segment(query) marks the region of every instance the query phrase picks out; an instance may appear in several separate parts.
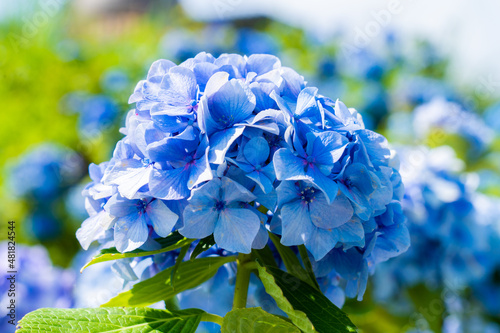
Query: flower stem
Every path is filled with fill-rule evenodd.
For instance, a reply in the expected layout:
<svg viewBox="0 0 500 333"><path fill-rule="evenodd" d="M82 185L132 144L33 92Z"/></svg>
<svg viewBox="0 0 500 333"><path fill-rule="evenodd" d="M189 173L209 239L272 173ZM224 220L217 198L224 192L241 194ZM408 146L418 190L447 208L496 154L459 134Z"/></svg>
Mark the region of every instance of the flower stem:
<svg viewBox="0 0 500 333"><path fill-rule="evenodd" d="M223 322L223 318L217 315L208 313L203 313L201 319L201 321L210 322L212 322L222 326Z"/></svg>
<svg viewBox="0 0 500 333"><path fill-rule="evenodd" d="M235 290L233 304L233 309L244 308L246 307L247 298L248 290L250 279L251 269L245 264L251 261L251 254L245 254L239 253L237 261L237 269L235 286Z"/></svg>

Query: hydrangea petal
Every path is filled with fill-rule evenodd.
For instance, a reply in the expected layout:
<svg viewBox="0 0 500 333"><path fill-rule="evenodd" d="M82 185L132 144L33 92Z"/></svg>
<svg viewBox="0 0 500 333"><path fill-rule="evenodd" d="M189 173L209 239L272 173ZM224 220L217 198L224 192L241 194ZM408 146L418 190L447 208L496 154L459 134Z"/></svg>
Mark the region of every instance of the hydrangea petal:
<svg viewBox="0 0 500 333"><path fill-rule="evenodd" d="M260 220L257 215L248 209L240 208L226 208L220 215L215 227L214 236L216 243L221 247L229 251L244 253L250 253L252 244L260 228Z"/></svg>

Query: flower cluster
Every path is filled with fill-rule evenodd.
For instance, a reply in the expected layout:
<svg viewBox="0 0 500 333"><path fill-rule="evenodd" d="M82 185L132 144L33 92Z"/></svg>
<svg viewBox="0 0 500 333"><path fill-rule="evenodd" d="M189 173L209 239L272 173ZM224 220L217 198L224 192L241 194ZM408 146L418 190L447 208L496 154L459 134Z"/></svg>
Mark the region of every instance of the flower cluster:
<svg viewBox="0 0 500 333"><path fill-rule="evenodd" d="M23 200L30 211L30 215L26 219L27 230L30 236L40 240L54 239L60 235L64 219L57 201L65 198L67 191L81 179L84 173L84 167L83 160L79 154L66 147L49 143L45 143L35 146L15 159L9 161L7 169L7 187L10 193L17 199Z"/></svg>
<svg viewBox="0 0 500 333"><path fill-rule="evenodd" d="M413 121L416 138L425 139L434 130L439 129L444 132L461 136L470 144L472 152L476 154L479 151L484 151L491 143L494 137L494 133L477 114L464 109L460 104L446 101L444 98L434 98L431 101L416 108L413 115Z"/></svg>
<svg viewBox="0 0 500 333"><path fill-rule="evenodd" d="M362 294L366 285L366 278L376 264L405 251L410 243L400 206L403 190L401 180L384 137L364 128L361 116L338 100L334 100L319 94L315 87L307 87L303 77L290 68L281 66L279 59L270 55L254 55L247 57L234 54L225 54L217 58L203 52L177 66L166 59L157 61L151 66L146 80L139 82L129 101L137 106L129 112L125 127L121 130L125 137L118 142L111 161L90 166L91 182L84 191L89 217L76 234L85 249L95 240L110 237L119 252L155 246L154 238L165 237L176 229L187 238L201 239L213 234L217 246L228 251L245 253L262 248L268 243L268 231L281 235L281 243L287 246L305 245L319 270L326 275L332 271L348 280L348 295Z"/></svg>
<svg viewBox="0 0 500 333"><path fill-rule="evenodd" d="M455 157L453 150L446 146L430 150L422 147L418 149L402 149L398 152L402 162L401 170L406 188L403 205L411 235L412 245L407 253L381 267L375 277L376 286L375 291L379 299L386 300L401 296L400 290L407 287L424 284L432 289L444 288L458 295L466 287L475 285L479 287L475 294L481 296L481 288L487 285L490 296L495 289L487 281L493 279L495 265L498 265L498 255L495 254L500 234L498 226L498 201L474 191L474 176L462 173L463 163ZM491 297L486 297L484 301L487 307Z"/></svg>
<svg viewBox="0 0 500 333"><path fill-rule="evenodd" d="M46 307L56 307L67 308L73 305L72 291L75 275L71 270L66 270L53 266L46 250L41 246L36 246L30 247L20 244L16 244L16 267L18 272L15 276L15 297L17 300L15 307L16 322L26 314L39 308ZM8 291L11 287L10 275L7 260L3 260L0 264L1 271L0 290L1 291L0 302L1 306L0 315L1 320L0 327L1 332L10 332L13 326L8 321L13 319L8 316L10 310L8 307L12 298ZM3 258L7 258L8 242L5 241L0 244L0 254Z"/></svg>

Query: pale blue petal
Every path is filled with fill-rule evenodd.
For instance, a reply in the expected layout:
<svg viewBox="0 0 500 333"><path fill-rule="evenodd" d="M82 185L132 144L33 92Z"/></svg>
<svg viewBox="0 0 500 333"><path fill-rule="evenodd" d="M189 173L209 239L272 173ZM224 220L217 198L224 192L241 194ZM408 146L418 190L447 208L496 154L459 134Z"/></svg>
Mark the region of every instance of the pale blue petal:
<svg viewBox="0 0 500 333"><path fill-rule="evenodd" d="M334 248L337 243L339 239L338 234L335 230L327 230L315 227L314 226L310 235L307 239L305 243L306 248L310 251L313 256L315 260L320 260L329 252Z"/></svg>
<svg viewBox="0 0 500 333"><path fill-rule="evenodd" d="M120 253L134 251L147 241L149 232L144 214L139 214L135 213L117 219L114 228L114 238L116 248Z"/></svg>
<svg viewBox="0 0 500 333"><path fill-rule="evenodd" d="M254 72L260 75L268 72L274 69L281 67L281 62L276 56L264 54L254 54L249 56L246 62L246 68L248 72Z"/></svg>
<svg viewBox="0 0 500 333"><path fill-rule="evenodd" d="M343 243L352 243L362 241L364 237L364 231L363 224L356 218L354 218L340 226L336 229L339 235L339 241Z"/></svg>
<svg viewBox="0 0 500 333"><path fill-rule="evenodd" d="M248 162L255 166L259 165L260 166L265 163L269 155L270 151L269 146L266 140L262 137L254 137L246 143L243 149L243 153L245 157Z"/></svg>
<svg viewBox="0 0 500 333"><path fill-rule="evenodd" d="M235 181L231 180L232 179L226 177L222 177L222 199L227 205L236 202L252 202L257 198L252 193L243 186Z"/></svg>
<svg viewBox="0 0 500 333"><path fill-rule="evenodd" d="M281 148L275 152L273 160L276 176L278 180L305 180L310 178L306 174L304 169L307 164L305 160L301 158L296 156L289 150L285 148Z"/></svg>
<svg viewBox="0 0 500 333"><path fill-rule="evenodd" d="M281 243L287 246L300 245L305 243L312 233L314 227L310 219L308 207L300 201L296 201L284 205L281 210L282 234Z"/></svg>
<svg viewBox="0 0 500 333"><path fill-rule="evenodd" d="M190 205L185 208L183 213L184 225L183 227L179 229L179 233L186 237L190 238L199 239L204 238L210 235L214 232L216 222L219 218L219 214L212 206L198 205Z"/></svg>
<svg viewBox="0 0 500 333"><path fill-rule="evenodd" d="M189 177L189 170L182 168L167 170L160 170L155 168L151 174L149 181L149 186L150 192L153 197L165 200L177 200L187 198L190 196L190 192L187 186L187 184Z"/></svg>
<svg viewBox="0 0 500 333"><path fill-rule="evenodd" d="M224 161L225 155L228 149L230 148L234 141L240 137L244 131L245 128L242 126L238 126L214 133L209 139L210 148L209 159L210 162L216 164L222 164Z"/></svg>
<svg viewBox="0 0 500 333"><path fill-rule="evenodd" d="M282 181L278 187L277 188L278 206L281 207L285 204L292 201L300 199L300 191L297 186L295 181Z"/></svg>
<svg viewBox="0 0 500 333"><path fill-rule="evenodd" d="M108 214L104 211L97 214L86 219L76 233L76 236L81 245L84 250L87 250L92 242L96 240L100 235L104 233L105 230L102 225L101 220L105 219L109 220L110 218Z"/></svg>
<svg viewBox="0 0 500 333"><path fill-rule="evenodd" d="M257 215L248 209L238 208L227 208L221 212L215 227L214 236L216 242L218 246L232 252L250 253L252 244L260 228L260 220Z"/></svg>
<svg viewBox="0 0 500 333"><path fill-rule="evenodd" d="M243 84L240 80L232 79L221 87L219 89L209 100L210 113L216 122L222 122L218 119L223 119L225 122L227 118L233 124L241 123L250 116L255 108L256 104L255 96L248 87Z"/></svg>
<svg viewBox="0 0 500 333"><path fill-rule="evenodd" d="M213 173L210 167L208 160L208 147L207 149L207 153L199 159L190 165L190 173L187 184L190 191L193 187L198 185L213 178Z"/></svg>
<svg viewBox="0 0 500 333"><path fill-rule="evenodd" d="M174 227L178 219L178 215L173 212L160 200L154 200L146 206L146 212L148 216L152 223L155 232L161 237L165 237L169 235Z"/></svg>
<svg viewBox="0 0 500 333"><path fill-rule="evenodd" d="M323 193L319 193L309 205L311 220L318 228L329 229L337 228L350 220L353 214L353 208L348 198L341 194L336 196L335 200L329 205Z"/></svg>
<svg viewBox="0 0 500 333"><path fill-rule="evenodd" d="M258 171L254 171L246 175L249 178L256 182L261 188L264 193L269 193L274 190L273 183L263 172Z"/></svg>
<svg viewBox="0 0 500 333"><path fill-rule="evenodd" d="M252 248L255 249L260 249L264 248L267 244L269 239L269 236L268 231L265 226L261 223L259 230L252 244Z"/></svg>
<svg viewBox="0 0 500 333"><path fill-rule="evenodd" d="M162 77L166 74L168 73L168 72L171 68L177 66L172 62L168 60L162 59L155 61L151 66L148 73L148 79L159 76Z"/></svg>
<svg viewBox="0 0 500 333"><path fill-rule="evenodd" d="M114 183L118 185L118 192L126 198L132 199L135 195L144 185L148 184L153 168L151 165L146 167L138 169L134 172L132 172L126 176L119 178L115 179Z"/></svg>
<svg viewBox="0 0 500 333"><path fill-rule="evenodd" d="M308 143L308 154L314 157L316 163L328 165L332 165L339 160L344 152L346 146L348 142L346 138L336 132L330 131L326 131L318 134L313 142L311 151L309 154L309 147L310 143Z"/></svg>
<svg viewBox="0 0 500 333"><path fill-rule="evenodd" d="M138 209L137 202L138 204L138 200L130 200L122 197L118 195L114 195L107 201L104 207L105 211L112 216L117 217L122 217L133 213L137 213Z"/></svg>

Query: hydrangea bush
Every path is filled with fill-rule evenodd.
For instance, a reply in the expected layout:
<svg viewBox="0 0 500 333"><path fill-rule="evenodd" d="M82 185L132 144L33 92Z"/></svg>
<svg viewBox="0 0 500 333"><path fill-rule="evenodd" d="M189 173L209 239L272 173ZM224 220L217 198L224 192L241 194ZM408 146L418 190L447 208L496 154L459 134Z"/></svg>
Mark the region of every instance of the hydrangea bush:
<svg viewBox="0 0 500 333"><path fill-rule="evenodd" d="M457 320L462 327L464 332L487 331L475 316L485 312L475 303L481 303L485 310L493 316L500 314L498 303L498 289L494 282L499 266L498 244L500 237L500 230L498 221L499 199L476 192L477 176L463 172L464 163L456 157L453 150L446 145L438 148L430 149L424 147L402 148L397 150L401 161L401 171L406 187L406 192L403 201L403 209L408 219L408 225L411 235L411 249L396 259L381 265L374 278L374 292L376 299L392 312L401 315L409 316L417 310L417 304L412 304L412 292L424 285L429 292L442 291L441 297L436 299L443 302L439 315L444 314L450 315L442 324L442 332L456 332L461 330L450 328ZM423 319L416 323L419 329L428 328L441 329L436 323L442 319L424 314ZM469 296L467 288L472 288L473 293ZM500 332L499 328L493 332Z"/></svg>
<svg viewBox="0 0 500 333"><path fill-rule="evenodd" d="M224 54L216 58L205 52L178 65L164 59L153 63L145 80L139 82L129 100L136 107L127 115L126 126L120 130L125 136L117 144L110 162L90 166L91 183L83 191L89 216L77 232L77 238L86 250L97 240L102 250L89 264L122 258L130 263L152 258L150 274L142 274L142 281L112 299L98 310L86 310L85 316L78 317L79 310L72 310L86 328L92 324L91 316L104 316L108 322L118 312L124 318L120 325L145 325L160 332L194 332L201 320L221 324L223 332L249 332L262 327L276 327L288 332L347 332L355 329L349 319L322 292L341 306L344 296L362 299L369 275L373 273L377 264L406 251L409 246L409 237L401 207L404 190L394 157L384 137L365 128L360 114L336 100L321 95L316 88L307 86L303 77L271 55L250 55ZM215 277L217 284L234 283L233 308L224 318L201 310L178 310L178 301L190 297L181 294ZM272 300L276 312L288 316L287 320L247 305L265 306L247 295L252 273L259 278L252 282L261 300ZM47 311L21 320L21 332L31 327L44 315L54 319L61 315L57 310ZM142 308L164 300L167 311ZM220 274L216 271L223 266L234 274ZM158 318L157 324L148 324L146 318ZM252 330L241 329L242 325L251 325ZM320 318L315 315L319 310L324 314Z"/></svg>

